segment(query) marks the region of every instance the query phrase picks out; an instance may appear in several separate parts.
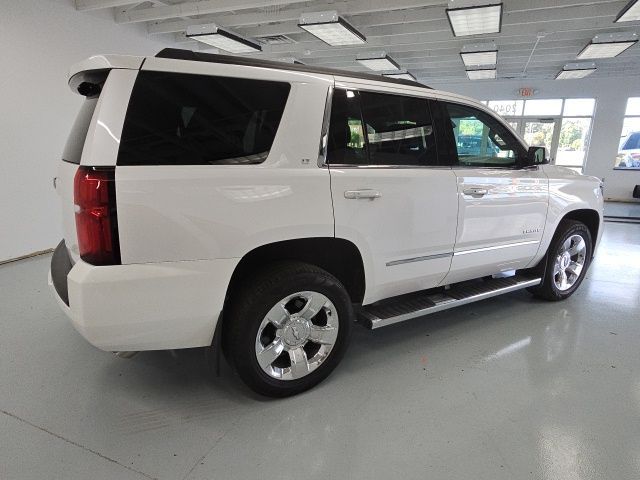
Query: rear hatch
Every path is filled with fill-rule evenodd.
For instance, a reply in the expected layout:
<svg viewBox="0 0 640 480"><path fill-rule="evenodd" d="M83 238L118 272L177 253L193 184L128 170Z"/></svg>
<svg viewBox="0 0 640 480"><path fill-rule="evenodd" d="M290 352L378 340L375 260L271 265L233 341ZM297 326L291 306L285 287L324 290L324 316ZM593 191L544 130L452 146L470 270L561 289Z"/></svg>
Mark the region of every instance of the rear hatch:
<svg viewBox="0 0 640 480"><path fill-rule="evenodd" d="M98 211L101 191L92 191L91 185L101 187L100 180L113 178L122 125L132 87L139 69L143 62L143 57L112 55L102 55L89 58L71 67L69 78L69 86L73 92L83 97L81 106L72 126L59 163L54 184L61 201L63 236L72 263L78 262L87 243L95 245L101 240L93 234L105 223L89 225ZM77 222L83 220L86 228L80 232L83 240L79 246ZM85 206L93 210L84 209L76 191L79 187L85 198ZM115 187L111 186L106 193L115 201ZM87 172L89 176L78 174L79 170ZM74 180L84 180L74 184ZM112 226L117 227L112 218Z"/></svg>

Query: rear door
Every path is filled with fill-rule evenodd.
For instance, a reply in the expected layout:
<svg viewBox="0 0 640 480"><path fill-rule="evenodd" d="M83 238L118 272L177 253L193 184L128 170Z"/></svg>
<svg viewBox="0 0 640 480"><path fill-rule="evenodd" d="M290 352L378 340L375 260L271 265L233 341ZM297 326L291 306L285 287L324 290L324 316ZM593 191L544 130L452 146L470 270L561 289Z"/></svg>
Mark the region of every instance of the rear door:
<svg viewBox="0 0 640 480"><path fill-rule="evenodd" d="M548 204L548 179L539 167L521 167L527 151L524 147L502 122L489 113L467 105L452 103L443 103L449 118L446 124L450 148L449 153L453 158L454 172L457 179L458 211L458 227L451 269L444 283L452 283L526 267L537 252L545 226Z"/></svg>
<svg viewBox="0 0 640 480"><path fill-rule="evenodd" d="M379 299L436 286L445 276L449 269L455 236L457 211L456 178L450 167L439 162L438 147L431 108L433 102L425 98L358 90L345 84L345 88L336 88L333 94L326 161L329 165L335 220L335 236L352 241L361 251L367 274L366 304Z"/></svg>

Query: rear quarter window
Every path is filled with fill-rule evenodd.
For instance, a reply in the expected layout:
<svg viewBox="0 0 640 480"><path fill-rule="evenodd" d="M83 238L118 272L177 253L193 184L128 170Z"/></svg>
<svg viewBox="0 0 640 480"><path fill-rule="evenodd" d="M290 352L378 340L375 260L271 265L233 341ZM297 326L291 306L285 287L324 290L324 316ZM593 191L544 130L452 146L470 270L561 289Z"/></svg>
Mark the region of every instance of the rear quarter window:
<svg viewBox="0 0 640 480"><path fill-rule="evenodd" d="M117 165L191 165L256 164L265 160L273 143L283 113L290 89L289 83L249 79L161 72L144 71L139 73L125 118L118 157Z"/></svg>

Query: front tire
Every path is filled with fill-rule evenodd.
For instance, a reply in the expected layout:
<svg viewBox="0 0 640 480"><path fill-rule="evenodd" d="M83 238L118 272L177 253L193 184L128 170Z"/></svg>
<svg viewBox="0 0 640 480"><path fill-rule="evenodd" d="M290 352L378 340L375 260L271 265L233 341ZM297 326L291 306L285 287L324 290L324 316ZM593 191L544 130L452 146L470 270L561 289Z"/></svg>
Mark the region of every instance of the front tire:
<svg viewBox="0 0 640 480"><path fill-rule="evenodd" d="M574 293L584 279L592 257L593 247L592 239L589 229L582 222L567 219L561 221L553 238L546 256L546 266L544 276L540 285L529 289L536 297L551 301L557 301L566 299Z"/></svg>
<svg viewBox="0 0 640 480"><path fill-rule="evenodd" d="M285 397L307 390L326 378L337 365L345 353L350 336L354 315L349 295L343 285L333 276L319 267L299 262L280 262L269 267L242 283L230 300L229 316L225 316L223 331L223 346L228 358L244 382L257 393L274 397Z"/></svg>

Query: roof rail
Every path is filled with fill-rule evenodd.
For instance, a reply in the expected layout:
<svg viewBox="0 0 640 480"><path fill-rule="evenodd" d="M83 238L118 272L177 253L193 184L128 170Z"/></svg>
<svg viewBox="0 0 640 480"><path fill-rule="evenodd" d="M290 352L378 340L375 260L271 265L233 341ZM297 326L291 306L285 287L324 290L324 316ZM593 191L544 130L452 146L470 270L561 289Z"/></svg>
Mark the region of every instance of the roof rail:
<svg viewBox="0 0 640 480"><path fill-rule="evenodd" d="M415 81L390 78L374 74L354 72L345 70L288 63L262 59L205 53L182 49L165 48L156 54L155 57L173 59L237 65L259 67L300 72L334 75L384 82L399 85L404 85L430 89L432 88Z"/></svg>

